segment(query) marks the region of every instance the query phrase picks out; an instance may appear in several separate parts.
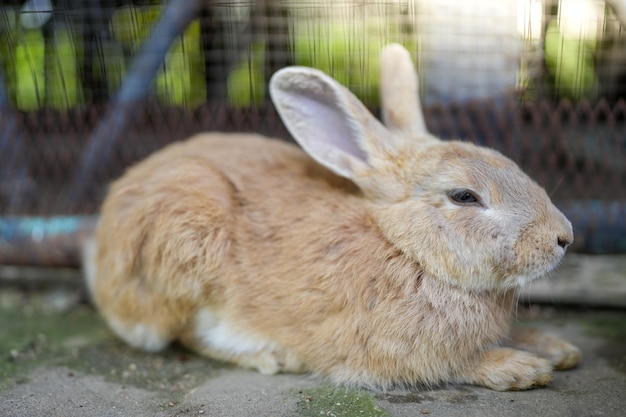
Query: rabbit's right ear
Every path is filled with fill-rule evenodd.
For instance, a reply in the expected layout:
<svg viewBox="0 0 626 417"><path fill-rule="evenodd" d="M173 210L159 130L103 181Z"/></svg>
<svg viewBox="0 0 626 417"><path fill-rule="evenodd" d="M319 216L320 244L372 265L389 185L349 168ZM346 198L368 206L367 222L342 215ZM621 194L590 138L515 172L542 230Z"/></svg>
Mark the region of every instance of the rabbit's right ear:
<svg viewBox="0 0 626 417"><path fill-rule="evenodd" d="M304 150L318 162L339 175L355 181L360 176L372 169L372 160L385 153L385 149L393 145L391 135L386 129L349 90L321 71L305 67L287 67L276 72L272 77L270 83L270 93L274 104L283 122L296 141L301 145Z"/></svg>
<svg viewBox="0 0 626 417"><path fill-rule="evenodd" d="M428 134L421 107L419 96L417 76L409 52L399 44L392 43L386 46L381 53L380 69L381 79L381 101L382 117L386 126L391 130L412 134Z"/></svg>

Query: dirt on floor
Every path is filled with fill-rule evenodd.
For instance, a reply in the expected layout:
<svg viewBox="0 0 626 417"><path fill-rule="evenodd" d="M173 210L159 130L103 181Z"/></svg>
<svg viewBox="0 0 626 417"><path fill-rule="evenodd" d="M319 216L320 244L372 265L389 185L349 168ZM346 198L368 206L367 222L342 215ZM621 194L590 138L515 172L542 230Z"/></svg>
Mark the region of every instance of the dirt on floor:
<svg viewBox="0 0 626 417"><path fill-rule="evenodd" d="M495 392L474 386L452 385L431 390L380 392L338 388L306 375L284 375L268 376L197 356L175 345L161 353L150 354L133 350L114 337L92 307L85 301L79 288L64 286L35 291L8 285L0 289L0 416L197 416L412 416L421 415L444 416L626 416L626 309L557 308L545 305L520 306L517 321L547 329L573 342L581 348L584 360L577 369L557 373L550 387L523 392Z"/></svg>

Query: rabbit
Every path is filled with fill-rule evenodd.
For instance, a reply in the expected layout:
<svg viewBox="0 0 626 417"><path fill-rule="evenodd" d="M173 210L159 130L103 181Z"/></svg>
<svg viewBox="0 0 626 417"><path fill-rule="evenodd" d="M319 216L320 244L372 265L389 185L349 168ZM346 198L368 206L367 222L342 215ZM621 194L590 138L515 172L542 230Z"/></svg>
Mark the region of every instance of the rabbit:
<svg viewBox="0 0 626 417"><path fill-rule="evenodd" d="M580 350L567 342L537 330L511 327L519 288L555 269L573 240L572 225L551 202L546 192L501 153L465 142L441 140L427 132L419 101L417 79L409 52L398 44L389 44L381 51L382 124L351 92L323 72L307 67L287 67L275 72L270 81L270 93L278 113L298 145L253 134L206 133L167 146L131 168L109 187L92 242L85 246L84 264L90 296L113 331L130 345L148 351L158 351L175 341L202 355L254 369L266 374L307 372L340 385L384 390L401 387L431 387L448 383L474 384L497 390L522 390L549 384L554 369L572 368L580 361Z"/></svg>

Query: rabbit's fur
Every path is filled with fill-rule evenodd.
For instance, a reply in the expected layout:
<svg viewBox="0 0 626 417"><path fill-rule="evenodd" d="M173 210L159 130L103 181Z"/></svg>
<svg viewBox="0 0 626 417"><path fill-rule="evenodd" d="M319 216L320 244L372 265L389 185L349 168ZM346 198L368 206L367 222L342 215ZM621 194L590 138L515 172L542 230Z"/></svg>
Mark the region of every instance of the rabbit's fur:
<svg viewBox="0 0 626 417"><path fill-rule="evenodd" d="M408 52L394 43L382 52L383 127L348 90L317 69L293 67L276 72L270 86L274 103L289 130L309 156L291 144L248 134L203 134L165 148L135 166L113 184L104 203L94 242L86 249L85 266L92 298L114 331L131 345L148 350L159 350L175 339L199 353L270 373L308 371L325 376L337 383L376 387L431 385L447 381L477 384L499 390L522 389L548 384L553 369L574 367L580 358L578 350L568 343L534 330L510 330L517 288L557 267L573 237L570 223L552 204L548 196L511 161L495 151L456 141L441 141L427 133L419 106L416 78ZM525 351L504 346L524 345Z"/></svg>

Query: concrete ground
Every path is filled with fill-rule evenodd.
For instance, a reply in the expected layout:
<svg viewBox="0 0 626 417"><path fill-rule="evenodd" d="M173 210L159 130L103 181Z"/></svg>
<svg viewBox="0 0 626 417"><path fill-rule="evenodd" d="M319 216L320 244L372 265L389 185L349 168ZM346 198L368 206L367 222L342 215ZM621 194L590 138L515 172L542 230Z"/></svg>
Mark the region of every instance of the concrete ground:
<svg viewBox="0 0 626 417"><path fill-rule="evenodd" d="M583 361L577 369L557 373L549 387L522 392L495 392L478 387L455 385L429 390L386 393L337 388L305 375L266 376L195 356L179 347L173 347L160 354L150 354L134 351L115 339L92 308L83 302L75 271L59 271L57 278L41 271L6 269L0 272L0 416L236 416L473 416L626 416L626 257L595 257L573 256L550 281L528 291L527 298L541 304L521 305L517 318L520 323L538 326L568 339L582 349Z"/></svg>

